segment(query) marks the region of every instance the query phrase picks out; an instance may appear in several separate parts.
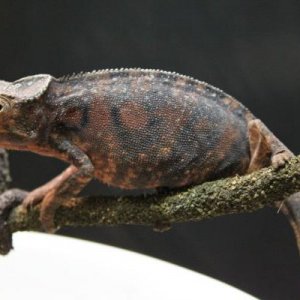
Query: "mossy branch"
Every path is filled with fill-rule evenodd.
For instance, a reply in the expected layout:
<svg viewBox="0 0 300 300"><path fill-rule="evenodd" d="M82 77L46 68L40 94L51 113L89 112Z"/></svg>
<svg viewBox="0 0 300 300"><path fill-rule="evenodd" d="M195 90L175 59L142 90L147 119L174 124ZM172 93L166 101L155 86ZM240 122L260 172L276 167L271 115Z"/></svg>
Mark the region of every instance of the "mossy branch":
<svg viewBox="0 0 300 300"><path fill-rule="evenodd" d="M97 196L84 198L80 197L70 199L58 209L55 218L55 223L58 227L67 226L85 226L101 224L109 225L130 224L136 224L153 226L156 230L164 230L172 223L192 221L197 221L222 215L235 213L250 212L283 200L296 192L300 191L300 155L287 162L285 166L277 171L270 167L248 175L209 182L184 190L165 195L164 194L135 197L122 197L117 198ZM42 229L39 219L39 205L27 211L20 205L12 209L7 219L7 227L11 233L17 231ZM8 197L16 197L20 203L27 193L23 191L16 190L3 193Z"/></svg>
<svg viewBox="0 0 300 300"><path fill-rule="evenodd" d="M57 226L83 226L101 224L111 225L128 224L135 224L155 226L161 223L171 223L191 221L196 221L221 215L253 211L268 205L272 205L277 201L281 201L290 195L300 190L300 156L292 160L279 170L275 170L270 167L249 175L210 182L182 191L166 195L154 195L135 197L124 197L116 198L96 196L84 198L80 197L71 199L64 204L56 213L55 222ZM13 210L9 218L9 224L12 231L27 230L40 230L41 226L38 220L39 206L27 211L20 206Z"/></svg>

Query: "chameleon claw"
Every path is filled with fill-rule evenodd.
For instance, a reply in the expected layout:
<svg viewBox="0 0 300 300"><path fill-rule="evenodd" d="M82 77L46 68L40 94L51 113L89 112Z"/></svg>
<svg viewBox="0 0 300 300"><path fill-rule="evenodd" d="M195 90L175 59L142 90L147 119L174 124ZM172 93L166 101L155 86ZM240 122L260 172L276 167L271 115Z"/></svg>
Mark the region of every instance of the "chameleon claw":
<svg viewBox="0 0 300 300"><path fill-rule="evenodd" d="M40 203L42 200L42 198L38 198L34 195L35 194L31 192L31 193L28 194L22 203L22 206L27 210L31 209L32 208L36 205Z"/></svg>
<svg viewBox="0 0 300 300"><path fill-rule="evenodd" d="M46 196L49 191L49 189L48 184L42 186L37 188L30 192L28 194L22 203L23 207L26 209L30 209L42 202L43 200Z"/></svg>

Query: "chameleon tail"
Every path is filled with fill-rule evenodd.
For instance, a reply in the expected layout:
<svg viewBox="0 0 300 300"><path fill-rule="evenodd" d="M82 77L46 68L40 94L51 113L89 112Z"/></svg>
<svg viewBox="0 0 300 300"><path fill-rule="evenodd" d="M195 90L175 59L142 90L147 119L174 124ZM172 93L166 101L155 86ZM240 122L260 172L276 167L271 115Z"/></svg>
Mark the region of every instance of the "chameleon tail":
<svg viewBox="0 0 300 300"><path fill-rule="evenodd" d="M287 198L284 202L284 204L281 210L286 216L288 218L291 225L294 231L295 236L298 247L299 253L300 255L300 192L294 194Z"/></svg>

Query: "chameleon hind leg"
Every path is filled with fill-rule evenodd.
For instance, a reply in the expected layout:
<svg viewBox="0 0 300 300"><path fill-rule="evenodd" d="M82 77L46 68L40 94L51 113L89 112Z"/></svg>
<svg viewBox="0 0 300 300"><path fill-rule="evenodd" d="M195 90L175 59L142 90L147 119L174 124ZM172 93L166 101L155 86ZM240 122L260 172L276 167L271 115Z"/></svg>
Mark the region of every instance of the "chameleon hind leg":
<svg viewBox="0 0 300 300"><path fill-rule="evenodd" d="M253 157L252 168L261 160L258 158L264 156L261 154L268 150L269 152L271 165L277 168L285 164L287 160L295 155L275 137L264 124L260 121L255 119L255 120L249 122L249 130L250 150L251 148L251 138L252 140L252 151ZM281 211L286 215L294 231L295 236L298 247L300 254L300 191L283 200L275 203L275 205L278 209L278 212ZM249 169L251 168L251 163Z"/></svg>
<svg viewBox="0 0 300 300"><path fill-rule="evenodd" d="M46 184L32 191L24 200L23 205L27 208L33 205L35 205L41 202L40 215L40 220L45 231L50 232L55 232L54 218L56 210L64 201L79 193L89 181L93 178L94 172L94 167L87 155L74 145L67 141L61 141L54 145L55 149L67 155L68 158L73 164L69 167L61 174Z"/></svg>
<svg viewBox="0 0 300 300"><path fill-rule="evenodd" d="M276 168L284 165L294 154L266 127L263 122L258 119L250 120L248 126L248 131L250 147L250 152L251 158L248 170L248 173L255 171L267 166L271 165Z"/></svg>

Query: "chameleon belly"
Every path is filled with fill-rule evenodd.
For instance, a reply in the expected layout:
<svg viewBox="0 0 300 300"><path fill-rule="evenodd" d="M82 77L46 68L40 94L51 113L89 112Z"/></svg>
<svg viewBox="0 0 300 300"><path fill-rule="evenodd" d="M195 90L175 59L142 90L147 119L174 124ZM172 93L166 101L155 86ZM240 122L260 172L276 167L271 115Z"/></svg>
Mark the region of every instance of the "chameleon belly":
<svg viewBox="0 0 300 300"><path fill-rule="evenodd" d="M128 70L128 72L104 74L102 78L96 77L90 79L90 85L80 86L80 82L76 78L68 80L68 88L64 85L64 96L59 97L65 104L65 108L60 117L60 121L72 140L89 156L96 169L95 176L101 181L110 185L128 189L141 188L152 188L161 186L170 187L178 187L226 176L245 173L249 163L249 145L247 135L247 122L244 116L243 107L234 105L232 98L220 91L205 84L186 77L165 72L137 74L139 70ZM79 99L74 93L77 88L86 92Z"/></svg>

